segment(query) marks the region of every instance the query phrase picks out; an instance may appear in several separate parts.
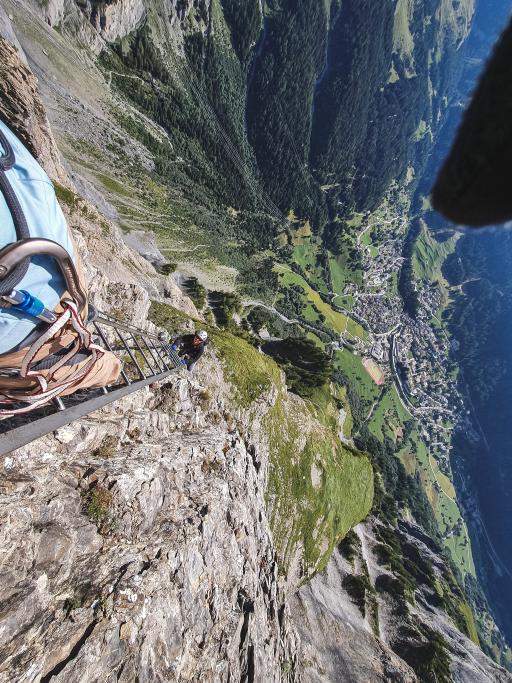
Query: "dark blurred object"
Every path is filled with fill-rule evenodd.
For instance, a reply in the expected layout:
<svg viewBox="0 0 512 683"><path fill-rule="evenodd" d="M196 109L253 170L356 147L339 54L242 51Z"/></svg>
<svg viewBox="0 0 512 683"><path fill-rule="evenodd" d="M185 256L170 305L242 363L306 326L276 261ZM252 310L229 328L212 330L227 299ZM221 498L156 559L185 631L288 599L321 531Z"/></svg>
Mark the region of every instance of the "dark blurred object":
<svg viewBox="0 0 512 683"><path fill-rule="evenodd" d="M503 222L512 218L512 22L502 35L468 108L449 156L441 170L434 188L432 198L434 208L454 222L475 227Z"/></svg>

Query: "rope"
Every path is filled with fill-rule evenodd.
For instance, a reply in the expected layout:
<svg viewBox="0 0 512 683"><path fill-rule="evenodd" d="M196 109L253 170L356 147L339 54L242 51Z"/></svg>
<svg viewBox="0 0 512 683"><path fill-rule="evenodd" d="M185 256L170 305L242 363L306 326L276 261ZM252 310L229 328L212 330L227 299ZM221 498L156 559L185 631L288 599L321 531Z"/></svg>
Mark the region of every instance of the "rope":
<svg viewBox="0 0 512 683"><path fill-rule="evenodd" d="M32 393L1 391L2 403L16 403L23 402L29 405L19 408L0 410L0 419L27 413L42 406L60 395L68 388L86 377L93 368L97 360L103 356L105 352L101 347L93 343L91 334L86 328L78 312L75 302L66 299L62 304L65 310L49 328L30 346L21 363L20 377L26 379L35 379L40 386ZM34 359L44 344L53 339L68 323L76 333L77 337L70 350L54 365L46 376L37 370L31 369ZM49 388L57 370L64 366L84 348L91 352L88 362L82 368L74 370L66 381L56 383L53 387Z"/></svg>

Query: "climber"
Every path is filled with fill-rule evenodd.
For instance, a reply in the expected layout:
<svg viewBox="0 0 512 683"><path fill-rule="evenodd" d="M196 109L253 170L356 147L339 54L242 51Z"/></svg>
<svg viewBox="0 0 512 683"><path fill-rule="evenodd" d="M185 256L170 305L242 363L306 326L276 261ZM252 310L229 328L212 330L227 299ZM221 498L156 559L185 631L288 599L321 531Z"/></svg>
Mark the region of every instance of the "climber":
<svg viewBox="0 0 512 683"><path fill-rule="evenodd" d="M49 178L31 154L4 122L0 122L0 419L20 413L26 413L58 397L73 393L79 389L106 386L115 382L120 374L121 363L114 355L95 344L87 328L88 307L82 271L77 252Z"/></svg>
<svg viewBox="0 0 512 683"><path fill-rule="evenodd" d="M207 332L203 330L199 330L193 334L189 334L176 337L170 346L171 350L177 353L183 359L182 363L191 371L197 362L204 353L208 342L208 337Z"/></svg>

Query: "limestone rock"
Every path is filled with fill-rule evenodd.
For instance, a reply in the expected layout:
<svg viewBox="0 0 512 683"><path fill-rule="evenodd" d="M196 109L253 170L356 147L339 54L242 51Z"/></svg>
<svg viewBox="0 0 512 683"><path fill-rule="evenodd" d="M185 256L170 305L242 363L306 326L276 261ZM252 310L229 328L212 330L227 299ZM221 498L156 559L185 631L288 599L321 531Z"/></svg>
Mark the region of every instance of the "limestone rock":
<svg viewBox="0 0 512 683"><path fill-rule="evenodd" d="M0 639L0 681L75 680L164 681L193 680L212 681L243 680L296 681L296 639L290 624L265 509L264 492L267 450L243 425L219 418L229 391L211 358L196 379L178 376L169 384L140 392L5 457L0 500L1 530L1 597L4 627ZM199 399L207 381L210 398L208 404ZM270 400L252 420L260 419L271 404Z"/></svg>
<svg viewBox="0 0 512 683"><path fill-rule="evenodd" d="M10 43L18 52L21 60L27 65L27 60L20 43L15 33L9 16L2 6L0 6L0 36Z"/></svg>
<svg viewBox="0 0 512 683"><path fill-rule="evenodd" d="M458 683L510 683L512 675L489 659L467 636L461 633L426 587L419 586L415 592L415 600L409 604L400 598L392 587L398 583L391 570L379 560L375 530L379 523L375 518L355 527L361 548L351 563L336 549L326 569L301 588L289 601L293 621L299 631L300 673L306 682L321 683L385 683L392 681L399 683L415 683L420 680L411 667L397 653L407 651L413 660L416 647L418 652L429 643L414 635L415 625L421 622L443 637L447 647L451 680ZM423 534L415 527L401 523L400 531L431 565L435 572L442 572L445 561L421 540ZM368 585L373 587L374 612L365 592L365 607L358 603L357 594L350 590L351 582L345 580L366 572Z"/></svg>
<svg viewBox="0 0 512 683"><path fill-rule="evenodd" d="M65 0L48 0L40 6L43 12L43 18L49 25L53 27L59 24L62 20L64 16L65 12L65 7L66 3Z"/></svg>
<svg viewBox="0 0 512 683"><path fill-rule="evenodd" d="M138 253L151 263L154 265L162 265L166 263L166 260L158 248L154 233L141 230L133 230L123 236L124 241L130 248Z"/></svg>
<svg viewBox="0 0 512 683"><path fill-rule="evenodd" d="M0 118L8 124L37 158L51 178L65 182L66 175L52 135L46 113L38 92L37 82L20 52L4 38L0 36Z"/></svg>
<svg viewBox="0 0 512 683"><path fill-rule="evenodd" d="M87 0L84 2L76 2L80 8L88 17L91 23L107 42L114 42L119 38L123 37L138 27L142 22L145 16L146 12L143 0L115 0L108 2L101 2L97 0Z"/></svg>

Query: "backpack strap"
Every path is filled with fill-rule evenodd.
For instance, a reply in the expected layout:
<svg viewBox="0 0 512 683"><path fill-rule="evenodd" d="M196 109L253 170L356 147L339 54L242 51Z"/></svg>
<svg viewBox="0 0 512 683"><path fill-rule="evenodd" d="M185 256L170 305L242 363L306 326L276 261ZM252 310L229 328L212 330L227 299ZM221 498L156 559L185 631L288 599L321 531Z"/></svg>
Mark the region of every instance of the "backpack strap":
<svg viewBox="0 0 512 683"><path fill-rule="evenodd" d="M15 161L15 157L14 152L9 142L0 128L0 147L2 148L0 156L0 189L5 199L7 205L11 213L18 241L30 238L30 234L26 219L21 206L15 193L6 175L6 171L13 168ZM0 281L0 296L10 293L26 275L30 262L30 258L25 258L17 264L15 268Z"/></svg>
<svg viewBox="0 0 512 683"><path fill-rule="evenodd" d="M14 165L15 161L15 157L13 149L0 127L0 144L3 149L3 151L0 157L0 168L3 170L10 170Z"/></svg>

